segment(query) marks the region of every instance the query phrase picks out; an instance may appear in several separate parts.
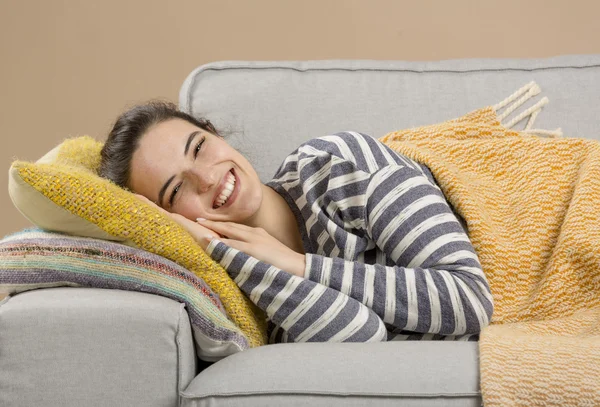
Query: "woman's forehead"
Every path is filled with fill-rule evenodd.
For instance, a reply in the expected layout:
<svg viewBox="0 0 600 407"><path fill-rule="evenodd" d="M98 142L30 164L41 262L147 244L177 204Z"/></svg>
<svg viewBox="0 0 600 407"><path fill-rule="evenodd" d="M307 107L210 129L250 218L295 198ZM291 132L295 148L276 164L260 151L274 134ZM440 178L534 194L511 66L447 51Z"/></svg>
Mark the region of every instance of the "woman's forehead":
<svg viewBox="0 0 600 407"><path fill-rule="evenodd" d="M140 158L154 161L163 159L168 156L171 159L180 155L183 159L186 148L186 143L189 143L190 136L195 133L202 132L200 128L186 121L180 119L176 119L159 123L149 128L141 138L135 153L139 153Z"/></svg>
<svg viewBox="0 0 600 407"><path fill-rule="evenodd" d="M187 136L190 131L200 130L197 126L183 119L175 118L155 124L148 129L142 137L142 141L146 138L152 139L157 138L163 141L169 140L170 141L179 140Z"/></svg>

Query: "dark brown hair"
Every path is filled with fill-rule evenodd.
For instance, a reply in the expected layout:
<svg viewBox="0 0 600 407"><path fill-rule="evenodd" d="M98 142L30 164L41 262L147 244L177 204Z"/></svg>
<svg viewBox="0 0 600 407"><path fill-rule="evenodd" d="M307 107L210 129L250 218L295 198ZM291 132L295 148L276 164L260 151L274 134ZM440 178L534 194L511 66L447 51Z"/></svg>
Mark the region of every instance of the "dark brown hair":
<svg viewBox="0 0 600 407"><path fill-rule="evenodd" d="M146 133L150 127L165 121L178 118L186 121L204 130L219 136L219 134L209 120L197 118L179 110L174 103L160 100L153 100L134 107L121 114L116 121L101 151L101 162L99 170L99 175L112 181L123 188L129 188L131 168L131 161L134 153L137 149L142 135Z"/></svg>

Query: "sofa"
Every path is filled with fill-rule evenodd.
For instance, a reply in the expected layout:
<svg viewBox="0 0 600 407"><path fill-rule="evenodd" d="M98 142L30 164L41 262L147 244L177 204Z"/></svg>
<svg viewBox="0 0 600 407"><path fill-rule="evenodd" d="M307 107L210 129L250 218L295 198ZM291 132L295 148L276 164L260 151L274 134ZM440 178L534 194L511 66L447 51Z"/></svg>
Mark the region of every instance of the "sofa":
<svg viewBox="0 0 600 407"><path fill-rule="evenodd" d="M0 301L0 406L366 406L481 406L477 342L417 341L374 343L312 343L274 344L246 350L211 363L198 358L186 307L171 299L142 292L76 287L55 287L22 292ZM428 62L381 61L219 62L202 65L189 74L180 89L179 106L186 112L207 118L252 162L262 180L267 181L287 154L303 141L313 137L346 130L356 130L379 138L390 131L444 121L484 106L496 104L523 85L535 79L551 102L538 117L536 127L547 129L561 128L565 137L574 136L600 140L600 55L570 55L541 59L471 59Z"/></svg>

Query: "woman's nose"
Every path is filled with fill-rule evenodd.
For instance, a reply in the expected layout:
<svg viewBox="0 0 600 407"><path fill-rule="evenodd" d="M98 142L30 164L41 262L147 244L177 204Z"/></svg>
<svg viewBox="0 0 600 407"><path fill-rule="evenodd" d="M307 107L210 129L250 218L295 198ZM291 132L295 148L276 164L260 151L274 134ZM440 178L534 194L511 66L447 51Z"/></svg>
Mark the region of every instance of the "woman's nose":
<svg viewBox="0 0 600 407"><path fill-rule="evenodd" d="M205 167L198 166L189 170L189 174L195 182L200 192L205 192L211 189L212 186L218 181L216 175L214 171L210 169Z"/></svg>

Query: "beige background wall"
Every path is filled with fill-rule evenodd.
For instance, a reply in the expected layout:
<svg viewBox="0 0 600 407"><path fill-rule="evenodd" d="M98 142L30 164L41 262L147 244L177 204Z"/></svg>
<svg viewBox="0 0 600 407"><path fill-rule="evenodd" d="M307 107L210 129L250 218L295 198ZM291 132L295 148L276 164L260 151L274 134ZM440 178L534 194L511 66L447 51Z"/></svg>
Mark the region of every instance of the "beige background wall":
<svg viewBox="0 0 600 407"><path fill-rule="evenodd" d="M14 158L35 160L66 137L88 134L103 140L115 118L127 105L154 97L163 97L176 101L179 87L189 72L200 64L220 60L390 59L427 60L474 57L546 57L555 55L600 53L599 2L595 0L456 0L452 1L334 0L212 0L180 1L148 0L0 0L0 162L5 174ZM12 205L7 193L7 178L4 174L0 179L0 237L30 225Z"/></svg>

